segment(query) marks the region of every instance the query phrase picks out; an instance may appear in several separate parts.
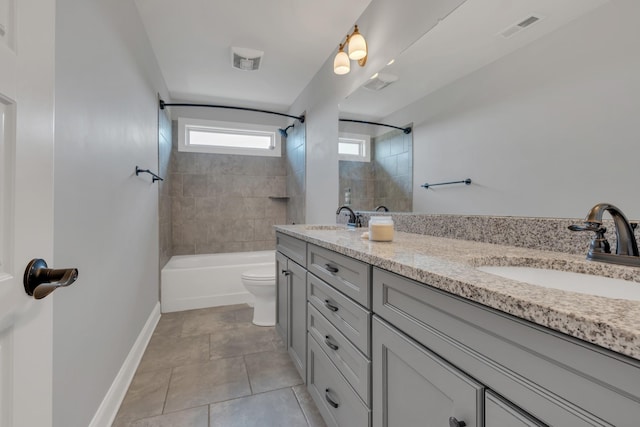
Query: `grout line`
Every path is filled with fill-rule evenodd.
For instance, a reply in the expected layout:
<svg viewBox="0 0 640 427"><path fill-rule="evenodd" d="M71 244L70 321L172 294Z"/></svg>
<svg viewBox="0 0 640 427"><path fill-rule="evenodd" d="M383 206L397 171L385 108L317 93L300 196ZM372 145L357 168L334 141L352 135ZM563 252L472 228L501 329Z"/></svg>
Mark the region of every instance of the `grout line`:
<svg viewBox="0 0 640 427"><path fill-rule="evenodd" d="M173 375L174 368L172 366L170 373L169 379L166 392L165 391L165 396L164 400L161 414L165 414L165 409L167 401L169 389L170 389L171 382Z"/></svg>
<svg viewBox="0 0 640 427"><path fill-rule="evenodd" d="M242 355L243 361L243 363L245 367L245 371L247 376L247 380L250 388L251 395L254 395L253 390L252 384L251 383L251 379L249 373L248 365L247 364L245 355Z"/></svg>

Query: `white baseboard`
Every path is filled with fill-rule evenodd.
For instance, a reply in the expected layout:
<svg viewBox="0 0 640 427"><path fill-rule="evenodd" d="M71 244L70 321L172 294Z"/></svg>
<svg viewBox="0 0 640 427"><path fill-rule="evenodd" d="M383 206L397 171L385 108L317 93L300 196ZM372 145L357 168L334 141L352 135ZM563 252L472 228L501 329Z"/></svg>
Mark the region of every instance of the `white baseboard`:
<svg viewBox="0 0 640 427"><path fill-rule="evenodd" d="M162 301L162 313L165 313L213 307L246 303L253 306L254 300L254 296L250 293L245 291L232 294L204 296L200 295L196 296L183 296L179 298L169 299L165 297Z"/></svg>
<svg viewBox="0 0 640 427"><path fill-rule="evenodd" d="M145 350L150 339L160 318L160 303L157 303L148 318L145 324L123 364L91 422L88 427L102 427L111 426L115 418Z"/></svg>

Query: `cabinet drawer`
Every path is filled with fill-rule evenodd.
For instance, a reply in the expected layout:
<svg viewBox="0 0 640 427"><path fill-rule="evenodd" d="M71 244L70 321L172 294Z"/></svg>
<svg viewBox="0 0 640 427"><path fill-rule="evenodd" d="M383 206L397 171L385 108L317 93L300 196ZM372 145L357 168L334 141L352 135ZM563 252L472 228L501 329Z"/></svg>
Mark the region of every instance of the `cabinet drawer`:
<svg viewBox="0 0 640 427"><path fill-rule="evenodd" d="M307 298L310 303L362 352L368 357L370 354L369 338L370 334L370 313L326 283L312 274L308 273L307 278Z"/></svg>
<svg viewBox="0 0 640 427"><path fill-rule="evenodd" d="M308 390L322 415L328 427L366 427L370 426L371 413L330 360L312 336L308 340Z"/></svg>
<svg viewBox="0 0 640 427"><path fill-rule="evenodd" d="M391 326L374 316L373 321L373 415L375 427L422 426L448 426L450 417L454 417L468 427L482 427L483 386L436 355L413 341Z"/></svg>
<svg viewBox="0 0 640 427"><path fill-rule="evenodd" d="M303 241L287 235L277 232L276 233L276 246L277 250L285 255L290 259L302 266L306 268L307 262L307 243Z"/></svg>
<svg viewBox="0 0 640 427"><path fill-rule="evenodd" d="M370 275L371 267L367 264L323 248L309 244L307 257L308 263L308 270L360 304L369 309L370 309Z"/></svg>
<svg viewBox="0 0 640 427"><path fill-rule="evenodd" d="M370 393L369 389L370 379L370 361L343 335L316 309L309 303L307 323L309 334L314 337L334 364L340 371L360 397L370 407Z"/></svg>
<svg viewBox="0 0 640 427"><path fill-rule="evenodd" d="M545 427L545 424L537 421L497 395L489 390L487 390L485 396L485 427L500 427L504 426L515 427Z"/></svg>

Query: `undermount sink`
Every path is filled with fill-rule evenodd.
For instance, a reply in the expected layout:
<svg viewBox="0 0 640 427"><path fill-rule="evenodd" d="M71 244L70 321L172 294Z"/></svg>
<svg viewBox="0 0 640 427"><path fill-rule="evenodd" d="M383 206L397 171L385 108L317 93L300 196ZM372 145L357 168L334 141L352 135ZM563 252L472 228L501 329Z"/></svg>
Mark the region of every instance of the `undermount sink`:
<svg viewBox="0 0 640 427"><path fill-rule="evenodd" d="M506 278L549 288L617 299L640 301L640 283L607 277L563 271L519 266L480 266L478 270Z"/></svg>

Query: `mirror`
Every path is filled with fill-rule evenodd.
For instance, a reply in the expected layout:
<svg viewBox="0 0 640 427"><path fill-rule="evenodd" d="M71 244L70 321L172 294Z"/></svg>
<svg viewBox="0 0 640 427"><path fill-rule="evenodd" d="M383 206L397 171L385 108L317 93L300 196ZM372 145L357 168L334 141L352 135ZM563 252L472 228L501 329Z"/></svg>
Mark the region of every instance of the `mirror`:
<svg viewBox="0 0 640 427"><path fill-rule="evenodd" d="M611 199L611 188L626 187L618 194L633 195L632 179L621 180L606 172L593 180L593 165L618 152L633 152L638 137L630 116L637 116L637 97L630 94L640 83L637 73L640 63L637 55L627 55L635 32L624 30L639 6L630 3L595 0L538 1L468 0L396 57L394 62L378 70L371 70L371 78L339 104L340 118L360 119L402 126L413 124L411 150L412 200L405 209L422 213L580 217L596 202ZM370 210L376 207L375 193L382 193L371 184L354 183L354 177L364 176L375 182L352 162L340 161L339 202L344 203L347 188L351 188L351 204L354 209ZM640 202L617 195L614 199L630 217L639 217ZM382 136L387 129L354 129L340 122L339 132L368 134L372 138ZM454 185L423 189L420 184L463 180L473 179L473 185ZM616 156L616 170L634 171L633 160ZM366 196L359 207L360 191Z"/></svg>

